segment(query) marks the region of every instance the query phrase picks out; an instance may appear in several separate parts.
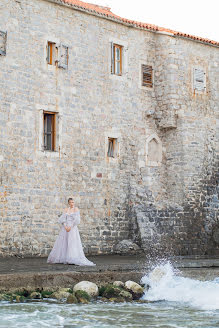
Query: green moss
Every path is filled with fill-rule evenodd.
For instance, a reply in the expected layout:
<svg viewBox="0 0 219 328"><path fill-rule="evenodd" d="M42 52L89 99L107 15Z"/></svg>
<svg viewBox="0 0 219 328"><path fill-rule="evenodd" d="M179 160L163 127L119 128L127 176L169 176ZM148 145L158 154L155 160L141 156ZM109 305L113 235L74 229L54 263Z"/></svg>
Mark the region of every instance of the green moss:
<svg viewBox="0 0 219 328"><path fill-rule="evenodd" d="M111 284L108 284L102 294L102 296L108 298L108 299L115 298L122 298L127 301L131 301L132 299L132 294L126 291L121 287L116 286Z"/></svg>
<svg viewBox="0 0 219 328"><path fill-rule="evenodd" d="M91 298L90 297L88 293L82 290L77 290L75 293L75 295L80 302L81 302L82 299L84 299L88 301L89 302Z"/></svg>
<svg viewBox="0 0 219 328"><path fill-rule="evenodd" d="M73 294L73 290L74 289L70 288L68 290L69 293Z"/></svg>
<svg viewBox="0 0 219 328"><path fill-rule="evenodd" d="M108 298L112 298L118 296L121 291L121 288L118 287L111 284L107 284L109 285L106 285L105 290L103 292L102 296Z"/></svg>
<svg viewBox="0 0 219 328"><path fill-rule="evenodd" d="M41 293L42 297L47 298L49 298L53 293L53 291L42 291Z"/></svg>
<svg viewBox="0 0 219 328"><path fill-rule="evenodd" d="M99 296L103 296L104 291L105 293L106 287L107 286L100 286L99 291Z"/></svg>
<svg viewBox="0 0 219 328"><path fill-rule="evenodd" d="M28 290L24 289L25 290L15 292L16 295L21 296L27 297L31 294L30 293Z"/></svg>

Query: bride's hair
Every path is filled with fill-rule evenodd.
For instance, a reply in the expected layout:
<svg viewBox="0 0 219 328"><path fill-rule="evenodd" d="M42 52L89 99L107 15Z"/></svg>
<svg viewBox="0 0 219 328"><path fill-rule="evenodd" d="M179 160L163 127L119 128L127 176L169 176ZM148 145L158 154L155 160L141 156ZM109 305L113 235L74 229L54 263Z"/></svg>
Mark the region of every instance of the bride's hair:
<svg viewBox="0 0 219 328"><path fill-rule="evenodd" d="M73 200L73 198L69 198L68 200L68 204L70 200Z"/></svg>

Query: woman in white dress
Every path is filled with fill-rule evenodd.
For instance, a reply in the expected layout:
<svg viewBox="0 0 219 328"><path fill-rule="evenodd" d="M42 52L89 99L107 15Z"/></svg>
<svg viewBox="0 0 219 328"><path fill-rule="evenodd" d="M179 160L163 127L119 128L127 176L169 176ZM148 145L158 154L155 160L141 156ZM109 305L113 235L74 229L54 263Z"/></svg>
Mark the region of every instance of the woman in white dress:
<svg viewBox="0 0 219 328"><path fill-rule="evenodd" d="M65 209L63 214L59 217L58 221L62 224L61 230L49 255L47 259L47 263L56 263L73 264L82 266L86 265L87 266L91 266L96 265L85 257L81 242L80 236L77 225L80 223L80 212L78 208L74 206L74 200L69 197L68 202L69 207Z"/></svg>

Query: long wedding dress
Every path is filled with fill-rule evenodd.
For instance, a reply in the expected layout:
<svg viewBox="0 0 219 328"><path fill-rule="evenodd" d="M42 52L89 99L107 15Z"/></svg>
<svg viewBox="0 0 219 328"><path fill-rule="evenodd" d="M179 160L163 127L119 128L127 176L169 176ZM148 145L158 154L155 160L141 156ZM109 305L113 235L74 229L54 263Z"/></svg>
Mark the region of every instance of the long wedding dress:
<svg viewBox="0 0 219 328"><path fill-rule="evenodd" d="M90 261L86 258L83 250L79 232L77 226L80 222L80 211L72 213L64 213L59 217L58 222L62 224L61 230L49 255L47 259L47 263L55 263L74 264L82 266L84 265L89 266L97 265ZM70 226L71 229L68 233L65 229L65 226Z"/></svg>

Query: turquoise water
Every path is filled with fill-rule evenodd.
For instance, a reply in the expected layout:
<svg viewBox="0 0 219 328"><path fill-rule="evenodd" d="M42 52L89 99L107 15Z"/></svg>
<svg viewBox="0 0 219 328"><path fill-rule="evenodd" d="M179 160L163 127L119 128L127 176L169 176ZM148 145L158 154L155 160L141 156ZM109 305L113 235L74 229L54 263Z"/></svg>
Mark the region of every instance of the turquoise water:
<svg viewBox="0 0 219 328"><path fill-rule="evenodd" d="M52 302L44 302L35 302L19 304L1 304L0 309L0 327L26 327L30 328L49 327L108 327L135 327L184 328L189 327L193 328L200 327L207 328L219 327L219 310L200 310L192 308L189 306L182 306L181 303L164 301L146 304L130 303L119 303L115 304L98 302L85 305L59 304Z"/></svg>
<svg viewBox="0 0 219 328"><path fill-rule="evenodd" d="M181 275L175 272L170 263L158 266L147 275L142 278L142 282L150 285L151 288L144 294L143 299L149 303L126 302L128 303L105 303L100 300L94 301L88 304L67 304L50 299L39 301L38 300L24 303L12 303L5 301L0 301L0 327L8 328L23 327L33 328L50 327L63 327L67 328L74 327L129 327L190 328L214 328L219 327L219 278L209 281L200 281L196 279L185 278Z"/></svg>

